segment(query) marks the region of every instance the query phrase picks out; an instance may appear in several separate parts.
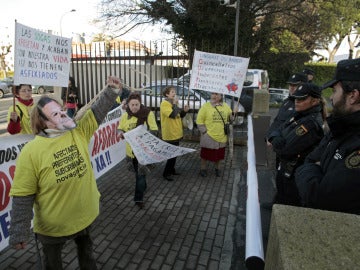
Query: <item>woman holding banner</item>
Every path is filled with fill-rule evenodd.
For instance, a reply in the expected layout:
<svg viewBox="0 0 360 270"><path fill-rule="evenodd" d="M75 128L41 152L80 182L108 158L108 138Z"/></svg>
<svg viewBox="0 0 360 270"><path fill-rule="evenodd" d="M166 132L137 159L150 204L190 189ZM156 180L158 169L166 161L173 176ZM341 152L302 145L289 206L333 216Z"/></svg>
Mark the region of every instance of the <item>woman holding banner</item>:
<svg viewBox="0 0 360 270"><path fill-rule="evenodd" d="M31 85L25 84L21 84L14 87L13 98L14 99L13 104L9 109L8 113L7 122L8 123L7 130L11 135L18 134L32 134L30 123L30 114L34 104L32 96L32 89Z"/></svg>
<svg viewBox="0 0 360 270"><path fill-rule="evenodd" d="M154 113L150 111L151 110L141 104L141 98L140 94L136 93L132 93L128 96L127 101L126 112L122 116L118 128L122 133L127 132L135 128L140 125L144 125L152 134L156 135L158 131L158 127L156 121ZM135 203L140 209L144 209L144 193L147 187L146 180L146 168L138 163L138 161L133 152L129 143L126 143L126 154L132 161L133 166L135 173L136 182L135 187L135 192L134 199Z"/></svg>
<svg viewBox="0 0 360 270"><path fill-rule="evenodd" d="M119 77L108 76L107 85L99 94L96 100L89 106L84 107L85 114L76 122L65 113L58 101L47 96L41 97L31 113L31 125L35 138L24 146L17 160L14 180L9 194L12 198L12 205L9 244L17 249L25 249L30 236L31 221L33 217L33 230L35 234L35 238L41 242L43 249L45 269L62 269L62 249L67 241L74 240L76 244L80 269L97 269L96 263L93 253L93 244L90 234L91 226L99 214L99 203L100 197L91 163L88 145L93 134L103 121L122 88Z"/></svg>
<svg viewBox="0 0 360 270"><path fill-rule="evenodd" d="M200 154L201 160L200 177L207 177L207 161L215 162L215 173L216 177L221 177L220 165L220 161L224 159L225 155L225 149L227 141L227 127L228 127L230 118L233 114L231 109L228 104L224 103L222 98L222 94L218 93L211 93L211 99L201 107L198 113L196 121L198 128L201 134L200 142L201 150Z"/></svg>

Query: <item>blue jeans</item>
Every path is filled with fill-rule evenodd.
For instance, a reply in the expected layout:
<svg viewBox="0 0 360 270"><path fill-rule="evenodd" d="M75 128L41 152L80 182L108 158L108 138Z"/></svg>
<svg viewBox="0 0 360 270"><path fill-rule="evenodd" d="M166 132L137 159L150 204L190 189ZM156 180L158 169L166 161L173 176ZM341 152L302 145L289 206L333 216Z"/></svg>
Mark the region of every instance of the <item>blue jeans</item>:
<svg viewBox="0 0 360 270"><path fill-rule="evenodd" d="M132 159L132 160L135 172L136 181L135 190L134 201L137 202L143 202L144 193L147 187L146 179L146 175L143 175L139 174L138 163L137 159L135 158Z"/></svg>

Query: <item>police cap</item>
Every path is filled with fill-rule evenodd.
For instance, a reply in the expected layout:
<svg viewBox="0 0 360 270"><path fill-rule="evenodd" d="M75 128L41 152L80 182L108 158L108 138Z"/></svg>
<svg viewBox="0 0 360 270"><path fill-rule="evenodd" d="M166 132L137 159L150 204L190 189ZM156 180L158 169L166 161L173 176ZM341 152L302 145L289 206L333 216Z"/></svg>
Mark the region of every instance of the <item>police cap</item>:
<svg viewBox="0 0 360 270"><path fill-rule="evenodd" d="M304 99L308 97L309 96L316 98L321 98L321 91L320 87L312 83L306 83L297 87L296 91L294 92L293 97L296 99Z"/></svg>
<svg viewBox="0 0 360 270"><path fill-rule="evenodd" d="M324 89L330 87L331 87L340 81L360 81L360 59L358 58L359 59L343 60L339 61L337 65L334 78L330 81L324 84L321 88Z"/></svg>
<svg viewBox="0 0 360 270"><path fill-rule="evenodd" d="M296 73L291 76L290 77L287 82L288 84L292 84L296 85L301 84L307 82L307 78L305 74L300 72L298 73Z"/></svg>

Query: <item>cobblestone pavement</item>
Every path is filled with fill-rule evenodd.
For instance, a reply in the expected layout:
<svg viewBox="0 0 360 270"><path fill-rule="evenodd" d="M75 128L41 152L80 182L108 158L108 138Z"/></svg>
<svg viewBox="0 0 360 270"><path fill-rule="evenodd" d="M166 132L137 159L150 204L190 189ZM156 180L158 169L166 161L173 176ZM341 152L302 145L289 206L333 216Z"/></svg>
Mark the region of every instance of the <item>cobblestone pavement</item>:
<svg viewBox="0 0 360 270"><path fill-rule="evenodd" d="M246 156L247 146L234 146L234 156L231 162L228 154L222 165L223 169L221 177L216 177L213 167L209 163L208 172L208 177L203 178L199 176L200 161L199 156L199 147L197 142L182 142L181 146L197 149L197 151L177 158L176 170L182 174L174 177L175 181L169 182L162 178L164 163L159 164L147 177L147 190L145 196L145 208L141 210L134 204L133 199L135 184L134 172L128 171L125 159L97 181L101 195L101 212L93 227L94 249L99 269L222 269L246 269L244 262L245 254L245 216L246 184ZM26 251L16 251L11 248L7 248L0 253L0 269L37 269L37 254L35 241L31 240ZM68 242L63 253L64 269L79 269L76 254L76 248L74 242ZM266 175L264 179L269 183Z"/></svg>

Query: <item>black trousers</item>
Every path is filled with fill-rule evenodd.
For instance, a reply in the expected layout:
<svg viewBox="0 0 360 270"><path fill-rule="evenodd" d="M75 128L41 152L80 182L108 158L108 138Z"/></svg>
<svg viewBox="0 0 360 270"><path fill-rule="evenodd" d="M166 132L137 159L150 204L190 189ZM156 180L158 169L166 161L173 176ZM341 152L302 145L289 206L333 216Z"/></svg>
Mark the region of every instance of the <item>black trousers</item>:
<svg viewBox="0 0 360 270"><path fill-rule="evenodd" d="M96 262L93 253L93 242L90 236L90 227L87 228L77 233L70 236L58 237L54 237L38 234L36 234L37 238L41 243L43 247L44 260L45 270L63 270L62 261L62 250L65 244L69 240L73 240L76 242L78 258L80 269L85 270L97 270Z"/></svg>
<svg viewBox="0 0 360 270"><path fill-rule="evenodd" d="M164 177L167 177L175 173L176 156L175 158L168 159L165 166L163 174ZM168 143L177 146L179 146L179 141L165 141Z"/></svg>
<svg viewBox="0 0 360 270"><path fill-rule="evenodd" d="M294 173L293 173L289 176L287 176L284 167L280 165L280 170L277 171L276 180L276 184L277 192L275 200L275 203L289 205L297 206L301 206L301 202L300 197L297 186L295 180Z"/></svg>

